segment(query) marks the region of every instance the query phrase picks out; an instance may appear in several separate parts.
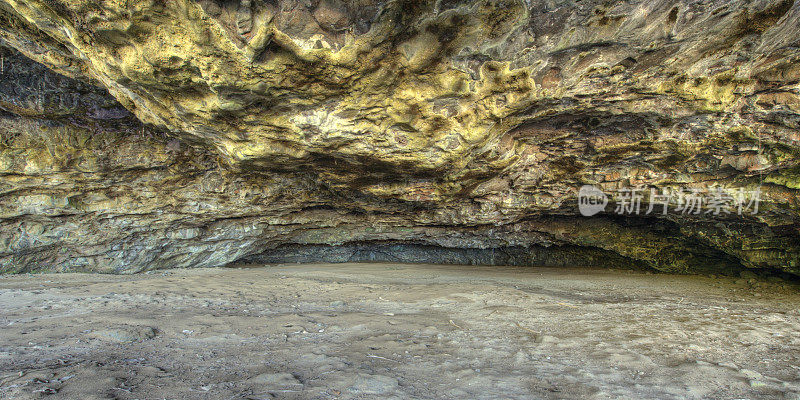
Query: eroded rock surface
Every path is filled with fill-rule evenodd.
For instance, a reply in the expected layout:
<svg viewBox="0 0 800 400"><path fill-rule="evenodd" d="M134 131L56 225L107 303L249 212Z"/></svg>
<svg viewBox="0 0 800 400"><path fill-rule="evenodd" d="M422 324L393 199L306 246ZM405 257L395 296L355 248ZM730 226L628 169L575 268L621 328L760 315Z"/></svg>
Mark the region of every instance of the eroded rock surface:
<svg viewBox="0 0 800 400"><path fill-rule="evenodd" d="M0 89L2 140L0 144L0 259L2 271L81 270L124 272L158 268L220 265L287 245L408 244L463 249L515 248L560 249L552 254L574 254L574 248L585 248L588 262L604 254L666 271L749 268L800 273L798 206L800 182L800 5L790 1L377 1L355 0L286 1L154 0L0 0L0 43L4 44ZM578 214L576 190L587 183L609 192L628 187L692 189L720 187L762 192L757 214L678 213L617 216L612 209L589 219Z"/></svg>

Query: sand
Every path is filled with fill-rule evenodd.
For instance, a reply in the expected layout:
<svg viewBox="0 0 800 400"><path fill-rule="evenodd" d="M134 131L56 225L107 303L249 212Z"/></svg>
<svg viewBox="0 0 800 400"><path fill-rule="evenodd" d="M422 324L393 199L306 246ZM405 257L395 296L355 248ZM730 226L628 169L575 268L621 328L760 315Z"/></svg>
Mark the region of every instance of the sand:
<svg viewBox="0 0 800 400"><path fill-rule="evenodd" d="M800 291L793 285L772 281L663 275L629 271L390 264L317 264L181 270L132 275L54 274L0 277L0 398L7 399L336 399L685 399L800 399Z"/></svg>

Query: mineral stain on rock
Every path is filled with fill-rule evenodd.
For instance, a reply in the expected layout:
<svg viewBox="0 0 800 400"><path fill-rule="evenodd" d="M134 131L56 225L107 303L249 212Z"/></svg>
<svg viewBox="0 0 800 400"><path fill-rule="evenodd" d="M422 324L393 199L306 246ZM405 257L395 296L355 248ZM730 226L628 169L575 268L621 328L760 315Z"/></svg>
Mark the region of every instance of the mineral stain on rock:
<svg viewBox="0 0 800 400"><path fill-rule="evenodd" d="M215 266L279 254L289 248L311 249L322 260L339 257L336 246L362 246L349 257L388 248L413 261L424 249L426 263L456 259L509 262L487 256L487 251L513 249L514 259L549 264L631 265L671 272L800 274L799 180L800 160L800 7L792 1L562 1L178 0L174 1L0 0L0 272L68 271L135 272L154 269ZM666 189L758 192L758 212L716 212L708 201L687 213L686 204L670 204L681 212L618 215L619 198L593 218L580 215L577 193L586 184L610 193L635 187L643 189L642 210L647 210Z"/></svg>

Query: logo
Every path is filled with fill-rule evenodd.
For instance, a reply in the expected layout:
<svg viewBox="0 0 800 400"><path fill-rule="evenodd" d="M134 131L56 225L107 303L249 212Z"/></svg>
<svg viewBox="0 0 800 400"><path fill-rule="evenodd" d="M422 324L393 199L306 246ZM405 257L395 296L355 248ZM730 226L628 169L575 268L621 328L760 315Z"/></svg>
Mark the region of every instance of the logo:
<svg viewBox="0 0 800 400"><path fill-rule="evenodd" d="M605 193L596 187L591 185L584 185L579 190L578 196L579 210L582 216L592 216L604 210L608 203L608 198Z"/></svg>
<svg viewBox="0 0 800 400"><path fill-rule="evenodd" d="M754 215L758 214L761 197L761 186L747 190L743 187L735 188L711 187L698 187L682 188L664 187L659 190L642 186L616 189L616 194L611 196L611 200L604 192L592 185L584 185L579 189L578 196L579 212L584 216L592 216L604 211L610 200L615 204L614 212L620 215L635 215L657 213L665 215L671 212L675 214L689 215L712 214L716 216L736 213L740 216L747 214Z"/></svg>

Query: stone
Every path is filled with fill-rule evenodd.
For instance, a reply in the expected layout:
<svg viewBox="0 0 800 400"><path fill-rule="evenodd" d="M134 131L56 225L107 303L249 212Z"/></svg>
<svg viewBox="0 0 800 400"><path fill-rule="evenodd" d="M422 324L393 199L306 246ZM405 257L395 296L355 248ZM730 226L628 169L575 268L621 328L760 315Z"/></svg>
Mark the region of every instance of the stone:
<svg viewBox="0 0 800 400"><path fill-rule="evenodd" d="M392 377L381 375L366 375L362 374L357 377L355 381L348 389L355 394L380 395L393 393L399 385L398 379Z"/></svg>
<svg viewBox="0 0 800 400"><path fill-rule="evenodd" d="M152 327L126 326L121 328L110 329L92 332L89 335L90 337L122 343L132 343L155 338L158 333L158 330Z"/></svg>
<svg viewBox="0 0 800 400"><path fill-rule="evenodd" d="M401 259L459 263L474 256L481 263L618 266L622 264L670 272L733 275L746 271L800 274L800 228L797 205L800 176L800 8L790 1L659 0L558 2L531 0L437 2L408 0L235 1L197 0L121 2L90 0L0 0L0 272L79 271L126 273L166 268L211 267L249 259L271 259L290 248L325 259L386 259L385 249L401 249ZM589 183L609 194L639 185L646 193L635 215L618 195L595 217L581 216L577 192ZM708 201L689 209L692 190L720 188L759 194L758 210L715 209ZM665 215L652 193L682 190Z"/></svg>
<svg viewBox="0 0 800 400"><path fill-rule="evenodd" d="M758 275L757 275L751 271L741 271L739 274L740 277L745 280L750 280L757 279L758 277Z"/></svg>
<svg viewBox="0 0 800 400"><path fill-rule="evenodd" d="M283 389L295 387L301 384L293 374L283 372L285 373L266 373L255 376L248 380L249 383L265 386L266 389Z"/></svg>

